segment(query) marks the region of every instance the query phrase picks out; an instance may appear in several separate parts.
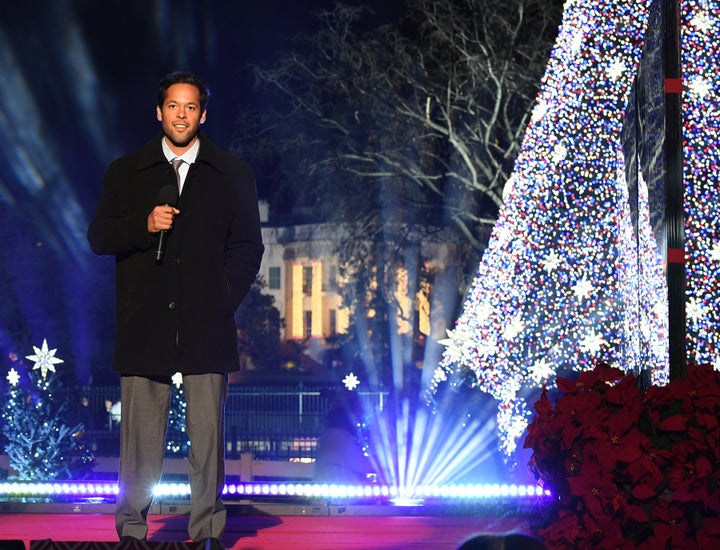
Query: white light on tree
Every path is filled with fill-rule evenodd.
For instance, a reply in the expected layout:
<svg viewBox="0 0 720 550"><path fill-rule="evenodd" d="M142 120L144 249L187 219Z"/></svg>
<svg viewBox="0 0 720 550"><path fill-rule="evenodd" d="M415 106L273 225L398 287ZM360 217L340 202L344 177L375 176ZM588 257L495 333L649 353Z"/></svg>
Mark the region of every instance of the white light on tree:
<svg viewBox="0 0 720 550"><path fill-rule="evenodd" d="M720 262L720 229L718 210L720 202L720 75L718 71L720 35L720 6L717 1L684 0L681 4L682 33L683 109L683 129L684 149L683 180L685 188L685 220L687 300L686 310L688 349L688 362L713 364L720 371Z"/></svg>
<svg viewBox="0 0 720 550"><path fill-rule="evenodd" d="M593 368L600 360L633 372L648 368L655 384L667 381L667 307L662 255L648 222L647 190L641 180L638 185L637 231L633 225L623 148L623 120L642 52L650 2L632 0L587 2L569 0L565 5L562 24L514 170L505 190L503 207L456 326L449 333L441 366L435 373L434 387L462 368L471 368L477 377L477 388L499 400L497 420L501 449L512 455L531 415L530 408L543 386L553 384L555 376Z"/></svg>

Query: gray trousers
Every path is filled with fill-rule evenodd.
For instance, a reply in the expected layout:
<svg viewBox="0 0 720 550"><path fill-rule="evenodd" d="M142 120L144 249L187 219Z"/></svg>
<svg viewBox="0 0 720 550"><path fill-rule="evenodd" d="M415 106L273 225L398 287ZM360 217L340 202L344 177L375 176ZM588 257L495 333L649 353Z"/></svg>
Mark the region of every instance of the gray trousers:
<svg viewBox="0 0 720 550"><path fill-rule="evenodd" d="M147 514L153 500L153 488L160 482L171 394L170 380L135 376L121 376L121 445L119 475L119 492L116 503L116 527L119 537L131 536L144 541L148 531ZM183 375L183 384L186 401L186 430L190 444L188 463L191 494L191 509L188 526L188 533L192 540L197 541L210 537L219 538L225 529L226 511L221 497L225 481L224 450L224 412L227 395L227 374Z"/></svg>

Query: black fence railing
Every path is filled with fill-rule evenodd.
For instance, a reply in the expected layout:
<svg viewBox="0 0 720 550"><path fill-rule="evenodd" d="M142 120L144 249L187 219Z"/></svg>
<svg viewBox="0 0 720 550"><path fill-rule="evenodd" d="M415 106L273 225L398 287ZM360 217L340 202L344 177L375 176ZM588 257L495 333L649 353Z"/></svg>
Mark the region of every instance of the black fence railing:
<svg viewBox="0 0 720 550"><path fill-rule="evenodd" d="M252 386L230 385L226 407L226 457L238 459L241 453L251 452L257 460L314 459L318 439L324 427L326 416L337 390L338 386ZM119 451L119 410L117 405L120 397L119 387L96 387L84 389L84 394L88 400L88 409L85 413L86 437L97 456L116 456ZM365 392L358 392L366 414L376 414L383 410L387 397L387 391ZM167 456L184 456L184 451L174 453L167 451ZM178 437L170 430L169 438Z"/></svg>

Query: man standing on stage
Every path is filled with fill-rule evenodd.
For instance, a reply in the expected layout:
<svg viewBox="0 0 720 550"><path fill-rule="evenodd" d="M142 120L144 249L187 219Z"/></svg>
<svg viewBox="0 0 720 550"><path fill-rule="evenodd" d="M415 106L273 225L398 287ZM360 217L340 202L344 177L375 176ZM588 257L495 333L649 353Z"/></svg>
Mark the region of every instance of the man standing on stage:
<svg viewBox="0 0 720 550"><path fill-rule="evenodd" d="M144 540L147 535L147 513L152 501L154 486L160 481L171 392L171 376L182 373L186 404L186 428L190 444L188 460L192 504L187 532L194 541L206 541L208 548L222 548L220 541L227 520L221 496L225 480L224 453L224 413L229 372L239 369L234 314L258 273L263 252L254 175L247 164L215 146L198 128L205 122L209 94L203 82L190 72L175 72L160 81L156 116L163 130L140 149L113 161L106 172L102 196L87 234L93 252L116 256L116 326L113 370L121 374L121 451L115 525L121 540Z"/></svg>

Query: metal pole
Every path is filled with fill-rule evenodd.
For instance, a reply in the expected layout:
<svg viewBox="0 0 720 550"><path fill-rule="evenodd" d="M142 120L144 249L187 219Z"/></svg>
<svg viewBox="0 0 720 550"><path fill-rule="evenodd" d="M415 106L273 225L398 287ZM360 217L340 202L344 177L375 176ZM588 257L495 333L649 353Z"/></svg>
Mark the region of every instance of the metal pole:
<svg viewBox="0 0 720 550"><path fill-rule="evenodd" d="M665 92L665 131L663 153L665 168L666 218L667 240L667 257L666 274L668 290L669 354L670 379L683 378L686 374L686 361L685 266L683 152L682 123L682 82L680 16L680 0L663 0L663 45Z"/></svg>

